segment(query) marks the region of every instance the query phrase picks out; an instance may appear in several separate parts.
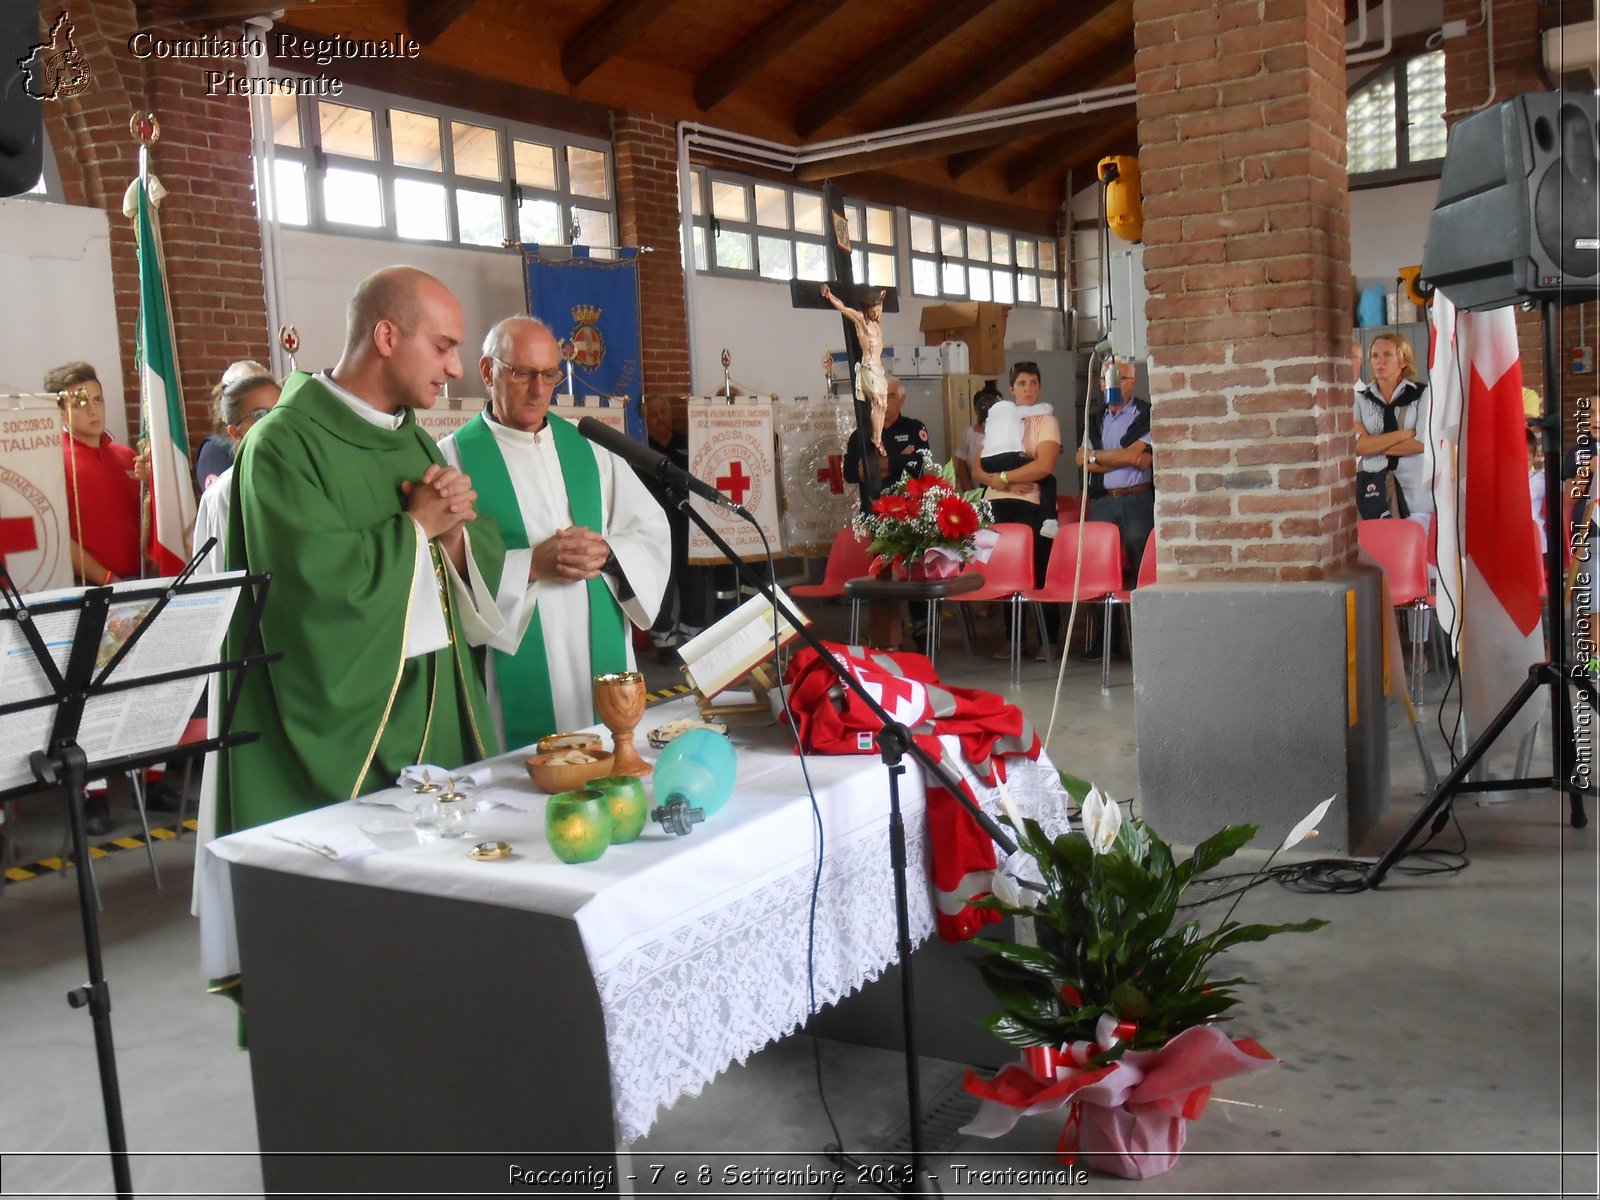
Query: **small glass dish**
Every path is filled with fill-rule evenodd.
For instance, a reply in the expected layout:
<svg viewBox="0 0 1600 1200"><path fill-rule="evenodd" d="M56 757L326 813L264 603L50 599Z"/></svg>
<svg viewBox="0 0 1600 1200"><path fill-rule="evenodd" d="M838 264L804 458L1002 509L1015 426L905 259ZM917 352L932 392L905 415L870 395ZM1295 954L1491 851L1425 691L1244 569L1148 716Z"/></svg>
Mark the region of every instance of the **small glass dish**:
<svg viewBox="0 0 1600 1200"><path fill-rule="evenodd" d="M436 840L438 831L428 831L417 827L412 818L404 816L388 816L366 821L359 826L361 831L378 849L383 851L412 849Z"/></svg>

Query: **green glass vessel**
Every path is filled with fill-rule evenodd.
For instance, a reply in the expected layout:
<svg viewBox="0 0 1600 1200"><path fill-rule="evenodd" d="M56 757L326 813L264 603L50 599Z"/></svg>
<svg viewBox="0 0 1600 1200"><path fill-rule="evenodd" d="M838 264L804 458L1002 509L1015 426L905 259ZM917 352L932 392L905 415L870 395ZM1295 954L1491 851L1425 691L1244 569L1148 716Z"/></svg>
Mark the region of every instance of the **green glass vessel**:
<svg viewBox="0 0 1600 1200"><path fill-rule="evenodd" d="M605 796L586 789L557 793L548 799L546 811L546 834L551 849L561 861L572 864L593 861L600 858L611 842L613 825L610 806Z"/></svg>
<svg viewBox="0 0 1600 1200"><path fill-rule="evenodd" d="M625 844L638 838L648 818L648 806L644 784L639 777L625 775L615 775L592 779L585 788L604 797L609 807L613 825L610 841L612 845Z"/></svg>

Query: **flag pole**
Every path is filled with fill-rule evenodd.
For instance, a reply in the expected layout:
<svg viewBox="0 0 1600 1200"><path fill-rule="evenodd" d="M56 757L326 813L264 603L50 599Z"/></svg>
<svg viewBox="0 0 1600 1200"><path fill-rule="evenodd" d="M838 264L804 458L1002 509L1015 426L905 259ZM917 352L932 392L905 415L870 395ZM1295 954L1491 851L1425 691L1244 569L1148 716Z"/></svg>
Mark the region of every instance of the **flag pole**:
<svg viewBox="0 0 1600 1200"><path fill-rule="evenodd" d="M149 553L153 520L152 510L154 499L152 474L154 469L148 432L151 426L148 390L144 385L141 360L145 350L144 324L145 315L142 300L137 320L135 346L136 355L135 372L140 379L141 432L136 442L136 453L145 460L145 475L140 481L140 579L146 578L152 557ZM159 139L159 125L153 113L136 113L130 119L130 132L139 143L137 187L148 198L149 162L149 145ZM141 231L135 221L136 252Z"/></svg>

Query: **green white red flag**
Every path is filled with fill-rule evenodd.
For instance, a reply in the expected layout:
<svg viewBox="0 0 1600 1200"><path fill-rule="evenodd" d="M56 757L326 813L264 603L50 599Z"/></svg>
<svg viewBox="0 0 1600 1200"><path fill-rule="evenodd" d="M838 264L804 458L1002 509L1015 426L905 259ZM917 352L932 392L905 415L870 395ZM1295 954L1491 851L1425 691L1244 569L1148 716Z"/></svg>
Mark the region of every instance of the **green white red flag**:
<svg viewBox="0 0 1600 1200"><path fill-rule="evenodd" d="M144 178L134 181L140 291L137 356L139 364L143 434L150 454L151 527L149 553L160 576L176 575L188 562L196 507L175 343L164 276L159 228Z"/></svg>

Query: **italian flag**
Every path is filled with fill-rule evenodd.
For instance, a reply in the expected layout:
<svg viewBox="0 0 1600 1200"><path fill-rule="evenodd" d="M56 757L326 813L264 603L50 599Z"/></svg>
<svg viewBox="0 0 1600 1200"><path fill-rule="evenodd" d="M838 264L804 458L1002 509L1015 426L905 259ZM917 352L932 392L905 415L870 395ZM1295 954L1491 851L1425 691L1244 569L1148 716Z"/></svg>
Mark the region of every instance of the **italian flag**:
<svg viewBox="0 0 1600 1200"><path fill-rule="evenodd" d="M137 352L140 374L143 433L151 458L152 523L148 551L160 576L176 575L187 565L196 510L176 352L162 262L159 229L144 178L134 182L140 287L140 309Z"/></svg>
<svg viewBox="0 0 1600 1200"><path fill-rule="evenodd" d="M1519 348L1513 310L1509 307L1483 312L1459 312L1443 293L1434 294L1430 362L1431 444L1435 460L1438 585L1438 614L1456 649L1461 670L1463 718L1470 736L1480 735L1525 679L1531 666L1545 660L1540 583L1543 568L1531 509ZM1541 705L1524 705L1507 732L1513 740L1539 721Z"/></svg>

